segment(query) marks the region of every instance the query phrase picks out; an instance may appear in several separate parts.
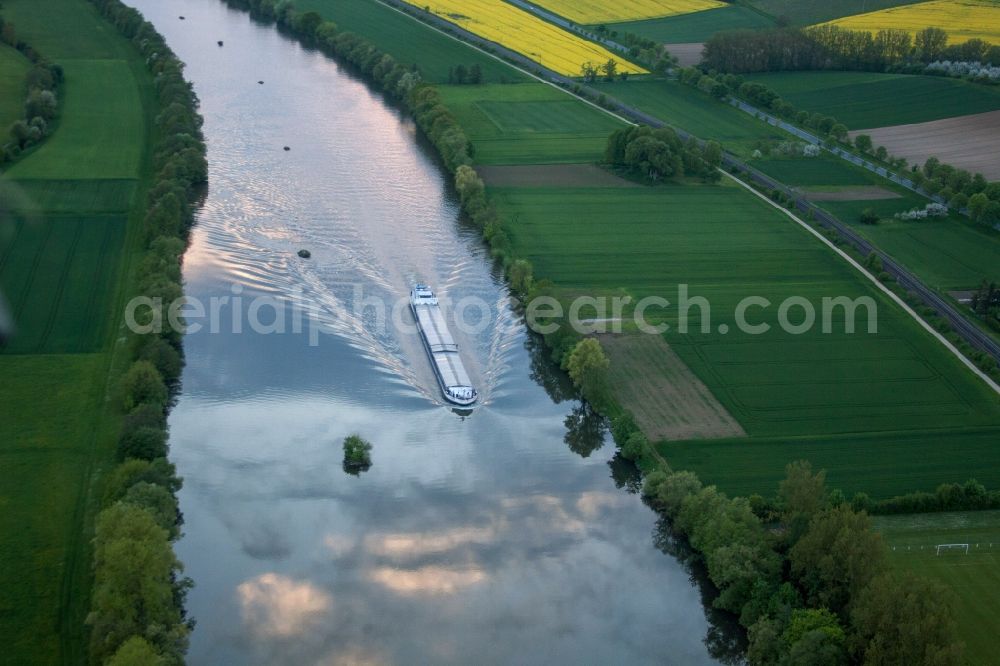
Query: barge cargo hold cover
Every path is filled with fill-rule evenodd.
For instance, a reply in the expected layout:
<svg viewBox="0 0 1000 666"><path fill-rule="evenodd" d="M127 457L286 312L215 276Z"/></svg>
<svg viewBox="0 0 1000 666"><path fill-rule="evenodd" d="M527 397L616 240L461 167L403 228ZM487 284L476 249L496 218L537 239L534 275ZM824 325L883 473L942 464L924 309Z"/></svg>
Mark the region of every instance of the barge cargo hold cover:
<svg viewBox="0 0 1000 666"><path fill-rule="evenodd" d="M462 406L471 406L479 397L473 386L459 354L459 349L448 328L437 298L427 285L416 285L410 295L410 304L433 369L445 398L451 403Z"/></svg>

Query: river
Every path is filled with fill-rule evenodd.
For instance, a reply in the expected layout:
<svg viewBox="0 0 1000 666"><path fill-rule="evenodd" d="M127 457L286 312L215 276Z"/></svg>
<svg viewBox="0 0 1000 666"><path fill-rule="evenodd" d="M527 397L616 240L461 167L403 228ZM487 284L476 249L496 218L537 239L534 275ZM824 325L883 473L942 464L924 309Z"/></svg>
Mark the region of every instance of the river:
<svg viewBox="0 0 1000 666"><path fill-rule="evenodd" d="M448 178L409 120L343 67L214 0L131 0L157 27L184 61L202 102L210 166L210 187L185 258L186 293L206 304L216 297L224 323L187 334L183 389L170 420L172 457L185 481L179 500L186 520L177 550L195 584L186 606L197 621L188 655L191 664L512 663L715 663L728 640L706 610L698 582L680 562L657 547L657 517L635 494L635 471L615 458L609 435L576 401L527 333L477 232L464 226ZM459 336L483 402L469 417L443 405L425 356L413 333L381 326L374 306L357 312L358 297L390 302L405 296L413 280L423 280L452 300L473 298L489 307L487 325ZM262 297L261 323L302 310L323 327L321 334L251 331L249 305ZM342 469L342 439L357 432L374 443L373 468L355 477Z"/></svg>

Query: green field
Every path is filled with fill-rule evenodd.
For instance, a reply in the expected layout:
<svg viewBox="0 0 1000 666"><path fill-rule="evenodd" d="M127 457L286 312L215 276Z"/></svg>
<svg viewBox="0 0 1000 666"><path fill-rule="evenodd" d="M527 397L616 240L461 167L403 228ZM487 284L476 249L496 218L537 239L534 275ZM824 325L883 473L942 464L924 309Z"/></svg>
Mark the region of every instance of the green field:
<svg viewBox="0 0 1000 666"><path fill-rule="evenodd" d="M27 213L42 211L51 214L63 214L67 213L86 214L114 212L126 210L130 207L137 183L134 179L102 179L72 180L45 179L5 181L6 192L11 210Z"/></svg>
<svg viewBox="0 0 1000 666"><path fill-rule="evenodd" d="M89 3L76 0L46 0L42 3L32 0L4 0L3 5L3 16L14 24L19 38L24 39L51 61L60 62L71 59L125 59L134 57L127 40L120 39L114 27L102 21L96 11ZM45 5L44 11L36 11L39 4Z"/></svg>
<svg viewBox="0 0 1000 666"><path fill-rule="evenodd" d="M891 7L915 3L922 0L839 0L833 3L826 0L749 0L753 6L778 18L782 17L794 25L808 25L856 14L875 11Z"/></svg>
<svg viewBox="0 0 1000 666"><path fill-rule="evenodd" d="M586 105L547 85L538 82L514 85L444 86L440 89L445 103L454 114L475 146L475 160L481 164L517 164L595 162L602 158L608 135L623 124L602 111Z"/></svg>
<svg viewBox="0 0 1000 666"><path fill-rule="evenodd" d="M852 130L931 121L961 115L1000 110L1000 88L971 83L954 78L861 72L783 72L751 75L747 79L765 84L799 109L833 116Z"/></svg>
<svg viewBox="0 0 1000 666"><path fill-rule="evenodd" d="M449 70L460 64L467 66L477 64L481 65L485 83L525 82L529 78L502 62L487 56L403 14L377 2L369 0L294 0L294 5L304 11L317 11L326 18L335 22L341 29L362 35L378 47L406 65L417 64L425 80L441 83L448 80Z"/></svg>
<svg viewBox="0 0 1000 666"><path fill-rule="evenodd" d="M787 140L789 135L756 119L697 90L672 81L634 79L626 82L600 83L593 86L603 92L703 139L714 139L723 143L730 151L747 156L752 152L752 143L761 139Z"/></svg>
<svg viewBox="0 0 1000 666"><path fill-rule="evenodd" d="M772 157L754 161L753 166L766 174L771 176L792 187L817 188L829 187L830 190L843 187L880 185L884 183L875 175L827 153L811 158L801 157Z"/></svg>
<svg viewBox="0 0 1000 666"><path fill-rule="evenodd" d="M10 125L23 117L26 88L25 78L29 69L30 63L26 58L13 48L0 42L0 131L5 132Z"/></svg>
<svg viewBox="0 0 1000 666"><path fill-rule="evenodd" d="M60 663L60 632L65 640L83 635L82 612L86 613L86 584L66 589L67 579L76 567L90 568L87 562L79 560L86 537L81 532L81 504L89 479L89 466L94 453L97 414L104 394L107 354L79 354L60 356L0 356L0 400L6 414L17 414L17 418L0 418L0 548L0 586L5 592L0 598L0 629L8 663ZM68 614L68 603L77 606L77 614ZM67 592L79 598L66 599Z"/></svg>
<svg viewBox="0 0 1000 666"><path fill-rule="evenodd" d="M856 229L882 249L910 268L930 286L942 291L975 289L985 278L1000 283L1000 233L956 216L946 218L915 221L901 221L889 219L890 213L912 207L897 200L856 202L822 202L823 206L845 221L853 223ZM862 225L857 221L862 210L870 207L887 217L875 226ZM913 204L922 206L923 202L913 196Z"/></svg>
<svg viewBox="0 0 1000 666"><path fill-rule="evenodd" d="M106 259L120 256L125 235L125 221L121 216L53 217L43 221L15 223L14 233L0 236L0 287L7 296L17 327L16 336L3 351L7 353L66 353L95 351L101 347L107 334L106 327L112 315L110 308L117 277L117 263Z"/></svg>
<svg viewBox="0 0 1000 666"><path fill-rule="evenodd" d="M624 33L631 33L661 43L684 43L703 42L717 32L739 29L758 29L774 26L774 21L761 13L744 6L731 5L725 7L656 19L618 23L610 25L609 29Z"/></svg>
<svg viewBox="0 0 1000 666"><path fill-rule="evenodd" d="M1000 634L1000 518L999 511L985 511L876 517L873 521L890 548L890 562L898 569L911 571L927 578L939 580L959 596L955 611L959 634L966 644L966 657L969 663L982 666L996 663L996 636ZM943 551L938 555L935 546L944 543L969 543L968 555L962 550Z"/></svg>
<svg viewBox="0 0 1000 666"><path fill-rule="evenodd" d="M522 189L497 190L515 250L533 263L536 276L548 278L571 294L625 291L637 299L655 294L676 303L678 284L689 284L690 295L707 297L712 310L712 327L708 333L666 334L673 349L753 438L784 438L772 458L755 457L759 470L745 468L746 460L714 459L712 473L755 479L762 474L780 474L785 463L802 455L800 438L870 432L884 434L1000 425L1000 401L937 342L808 233L753 196L734 186L670 186L658 188L566 190ZM878 305L878 333L869 335L861 311L855 334L847 334L837 316L831 318L833 332L796 335L778 330L776 305L790 296L806 297L819 313L823 296L873 297ZM770 323L772 330L760 336L737 331L733 314L739 301L748 296L764 296L775 305L755 311L754 322ZM930 468L898 484L904 489L935 487L943 471ZM840 454L844 464L863 467L870 451L866 449ZM893 478L865 477L874 495L894 484ZM909 463L909 450L886 445L893 464ZM947 458L957 465L963 456L960 444ZM975 459L961 466L965 476L979 468ZM676 329L677 311L672 308L664 319ZM707 443L686 444L699 453ZM731 327L725 335L716 329L721 323ZM693 467L686 460L677 467Z"/></svg>
<svg viewBox="0 0 1000 666"><path fill-rule="evenodd" d="M849 496L861 490L878 500L918 490L933 491L942 482L964 482L972 476L993 488L1000 487L1000 427L983 429L955 429L906 433L864 433L794 439L782 438L761 438L690 442L663 442L656 445L659 452L677 469L695 471L706 484L714 484L732 495L773 494L785 473L784 467L790 460L807 459L817 469L826 469L829 487L840 489Z"/></svg>
<svg viewBox="0 0 1000 666"><path fill-rule="evenodd" d="M136 249L140 215L130 215L147 168L143 161L153 105L152 81L139 55L85 0L4 0L4 17L16 23L18 36L64 67L60 121L53 135L13 165L2 181L4 204L15 213L0 221L0 284L15 316L16 336L0 354L0 399L13 418L0 418L0 581L0 633L5 639L5 659L11 663L84 663L90 586L91 495L98 470L113 459L118 422L107 393L121 369L114 366L113 348L118 307L130 257Z"/></svg>
<svg viewBox="0 0 1000 666"><path fill-rule="evenodd" d="M825 153L819 158L771 158L754 161L756 168L792 186L813 190L834 190L859 186L878 186L901 195L893 199L845 201L817 201L817 205L831 212L906 266L930 286L942 291L968 290L977 287L983 279L1000 282L1000 232L978 225L959 215L915 221L903 221L892 219L895 214L926 206L925 198L895 186L867 171ZM876 225L863 225L858 220L865 209L873 209L883 219Z"/></svg>
<svg viewBox="0 0 1000 666"><path fill-rule="evenodd" d="M145 119L134 110L141 106L139 89L131 64L124 60L74 60L62 60L66 78L60 124L55 133L48 139L27 159L17 162L6 174L13 179L79 179L98 178L121 179L135 178L138 172L145 134Z"/></svg>

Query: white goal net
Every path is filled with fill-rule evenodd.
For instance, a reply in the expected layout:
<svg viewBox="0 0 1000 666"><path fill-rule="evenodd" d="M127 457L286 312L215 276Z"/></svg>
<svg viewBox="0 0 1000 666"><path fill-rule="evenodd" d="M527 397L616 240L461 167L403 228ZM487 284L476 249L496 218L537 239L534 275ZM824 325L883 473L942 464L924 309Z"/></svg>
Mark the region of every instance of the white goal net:
<svg viewBox="0 0 1000 666"><path fill-rule="evenodd" d="M942 551L947 552L955 550L959 550L964 551L965 555L969 553L969 543L964 543L962 544L940 544L936 546L936 555L941 555Z"/></svg>

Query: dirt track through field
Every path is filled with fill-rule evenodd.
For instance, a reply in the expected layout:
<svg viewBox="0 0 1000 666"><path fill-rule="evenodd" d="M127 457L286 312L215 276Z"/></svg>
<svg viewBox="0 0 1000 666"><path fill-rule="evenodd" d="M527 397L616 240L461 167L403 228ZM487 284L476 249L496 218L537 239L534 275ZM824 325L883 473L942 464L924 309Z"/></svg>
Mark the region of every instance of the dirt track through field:
<svg viewBox="0 0 1000 666"><path fill-rule="evenodd" d="M983 174L988 180L1000 180L1000 110L928 122L893 126L851 132L852 138L858 134L869 134L876 146L883 145L892 154L922 165L929 156L936 156L944 163Z"/></svg>
<svg viewBox="0 0 1000 666"><path fill-rule="evenodd" d="M612 173L591 164L570 164L566 165L489 166L477 166L477 171L487 185L496 187L641 187L640 185L619 177Z"/></svg>
<svg viewBox="0 0 1000 666"><path fill-rule="evenodd" d="M612 384L623 406L632 413L642 431L651 441L724 438L745 436L743 429L709 390L690 370L660 335L639 334L635 335L604 335L598 336L611 362L610 376Z"/></svg>

